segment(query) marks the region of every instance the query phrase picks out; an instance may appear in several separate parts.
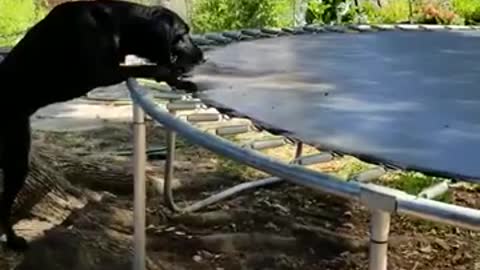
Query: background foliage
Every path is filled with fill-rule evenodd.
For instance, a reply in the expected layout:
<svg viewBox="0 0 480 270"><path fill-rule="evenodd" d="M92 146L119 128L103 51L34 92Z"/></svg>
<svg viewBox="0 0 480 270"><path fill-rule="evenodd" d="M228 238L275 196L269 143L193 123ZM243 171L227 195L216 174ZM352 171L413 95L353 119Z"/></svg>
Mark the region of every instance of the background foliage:
<svg viewBox="0 0 480 270"><path fill-rule="evenodd" d="M260 27L267 26L275 26L279 27L293 24L293 16L292 9L294 5L293 0L201 0L195 0L191 12L191 23L195 32L201 32L218 31L228 29L234 29Z"/></svg>
<svg viewBox="0 0 480 270"><path fill-rule="evenodd" d="M382 0L382 6L377 5L378 0L270 0L169 0L173 1L184 1L188 9L188 21L196 33L247 28L292 26L299 11L304 15L307 23L326 24L337 23L406 23L410 20L414 23L445 24L480 24L480 0ZM44 16L53 5L70 0L0 0L0 46L11 46L21 37L23 32ZM129 0L146 4L158 4L163 0ZM299 10L299 5L305 8ZM353 3L359 2L358 7Z"/></svg>
<svg viewBox="0 0 480 270"><path fill-rule="evenodd" d="M16 42L17 39L21 37L23 32L38 20L44 16L46 11L45 4L43 1L27 0L0 0L0 46L4 46Z"/></svg>

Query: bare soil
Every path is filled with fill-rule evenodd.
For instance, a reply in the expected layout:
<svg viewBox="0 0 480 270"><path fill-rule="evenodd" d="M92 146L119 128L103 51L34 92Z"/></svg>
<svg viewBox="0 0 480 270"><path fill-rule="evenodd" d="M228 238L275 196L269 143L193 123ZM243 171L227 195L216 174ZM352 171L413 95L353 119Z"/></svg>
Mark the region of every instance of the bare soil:
<svg viewBox="0 0 480 270"><path fill-rule="evenodd" d="M150 191L147 203L148 269L191 270L212 269L216 270L319 269L368 269L368 229L369 213L362 206L291 184L284 183L271 187L244 193L196 213L185 215L174 214L163 206L163 196ZM130 269L132 256L133 212L132 194L128 192L118 193L113 190L102 191L97 187L82 186L79 174L73 183L84 191L89 190L100 196L95 200L91 199L84 207L75 210L59 224L50 226L48 221L26 217L22 219L22 227L37 232L29 236L33 241L30 250L23 254L11 252L0 246L0 269L18 269L22 270L45 269L84 270L89 269ZM392 234L389 253L389 269L422 270L480 269L480 238L478 233L401 216L394 216L392 223ZM174 192L180 204L190 203L237 183L254 180L262 177L261 173L246 170L238 164L229 163L213 154L197 147L184 143L177 154L176 175L180 183ZM80 160L93 155L116 155L115 151L124 151L131 148L131 130L127 124L115 124L99 130L70 133L36 132L35 144L60 147ZM452 192L451 199L457 204L480 209L480 193L473 187L457 187ZM164 132L158 127L150 127L149 146L160 146L164 144ZM151 169L148 173L150 177L162 179L163 161L150 160ZM345 160L331 162L317 167L330 173L338 173L344 166ZM267 151L272 155L286 160L293 155L291 146ZM123 161L127 170L130 163L128 155Z"/></svg>

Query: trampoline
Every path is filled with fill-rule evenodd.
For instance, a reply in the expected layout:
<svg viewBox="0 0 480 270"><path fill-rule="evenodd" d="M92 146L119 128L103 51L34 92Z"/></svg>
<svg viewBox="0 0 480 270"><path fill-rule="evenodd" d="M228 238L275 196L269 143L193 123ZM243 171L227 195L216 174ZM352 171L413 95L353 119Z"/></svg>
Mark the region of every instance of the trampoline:
<svg viewBox="0 0 480 270"><path fill-rule="evenodd" d="M259 181L257 185L272 183L282 179L322 192L361 202L371 210L369 270L387 270L388 237L392 214L399 213L480 231L480 211L432 200L430 196L414 195L363 181L340 181L335 177L300 167L300 163L303 143L312 145L326 153L348 154L386 168L413 170L438 176L479 183L480 171L474 162L480 147L480 123L477 119L480 96L476 86L478 69L475 65L480 59L480 50L476 49L480 36L475 27L450 27L442 26L396 25L352 26L348 27L326 26L307 26L298 28L245 30L237 32L213 33L195 37L195 42L205 48L209 61L195 69L190 79L200 87L193 97L229 116L248 118L259 128L291 139L297 143L296 159L290 164L284 163L200 130L190 123L176 118L176 110L196 107L187 103L161 109L134 79L128 79L127 85L134 103L135 233L135 269L145 269L145 164L146 160L145 113L166 128L168 151L165 172L165 197L167 205L175 211L186 212L197 210L203 205L219 200L211 197L183 209L175 207L169 183L172 179L176 134L215 153L263 171L274 177ZM427 188L432 194L438 192L438 185ZM182 98L169 96L169 101L182 99L186 95L179 94Z"/></svg>
<svg viewBox="0 0 480 270"><path fill-rule="evenodd" d="M480 49L480 32L476 31L396 31L353 33L324 33L313 35L288 36L235 43L208 53L209 62L196 70L192 80L205 90L197 95L204 102L232 115L247 117L268 130L303 141L320 149L353 155L366 161L408 170L415 170L432 175L479 182L480 174L477 158L480 152Z"/></svg>
<svg viewBox="0 0 480 270"><path fill-rule="evenodd" d="M297 28L249 30L197 36L194 41L204 48L209 60L194 70L190 79L200 87L193 97L229 116L248 118L258 127L293 140L300 146L304 143L314 146L323 152L350 155L382 167L417 171L436 176L480 183L480 167L476 165L476 157L480 150L480 79L477 65L480 61L480 31L472 27L417 26L386 25L366 26L352 26L346 27L307 26ZM391 215L398 213L480 231L480 210L453 205L361 181L340 181L335 177L300 167L301 147L291 165L278 161L249 148L241 147L217 136L206 133L175 117L175 110L189 107L197 102L177 104L176 109L161 109L133 78L126 83L133 101L134 151L134 228L134 270L145 270L145 193L146 143L145 113L166 128L168 150L165 174L165 197L170 207L177 211L186 209L175 209L169 184L172 178L176 134L213 152L263 171L274 177L257 182L261 185L277 182L282 179L308 187L315 191L331 194L362 203L371 210L369 270L387 270L387 251ZM192 211L218 199L209 197L186 210ZM180 92L164 94L169 101L183 99L184 95ZM0 50L0 58L5 52Z"/></svg>

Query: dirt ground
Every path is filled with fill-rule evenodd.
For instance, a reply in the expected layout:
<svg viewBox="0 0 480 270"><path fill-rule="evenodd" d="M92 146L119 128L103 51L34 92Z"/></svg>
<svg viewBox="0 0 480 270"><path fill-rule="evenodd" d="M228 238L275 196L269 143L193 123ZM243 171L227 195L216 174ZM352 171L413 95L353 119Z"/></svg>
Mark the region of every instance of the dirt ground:
<svg viewBox="0 0 480 270"><path fill-rule="evenodd" d="M368 269L368 212L361 206L341 199L314 192L309 189L284 183L270 187L246 192L193 214L183 215L174 214L163 206L163 196L149 192L147 225L149 268L175 270L192 269L237 270L330 269L341 270ZM132 194L110 194L95 190L98 194L106 194L102 200L90 201L83 208L76 210L62 223L36 237L29 251L24 254L10 252L0 245L0 270L16 269L130 269L132 245L131 241L133 218ZM480 269L480 238L478 233L395 215L392 221L392 235L389 250L389 269L408 270L436 269L441 270L469 270ZM237 183L254 180L263 177L260 173L218 157L211 153L183 142L177 155L176 176L182 184L175 191L176 198L180 205L192 202ZM129 150L132 134L128 124L113 124L100 130L64 133L36 132L35 143L57 145L83 159L87 153L93 154L116 155L115 151ZM480 194L475 187L458 187L451 191L450 198L455 204L480 208ZM345 158L316 167L330 173L343 173L351 159ZM160 127L150 127L149 146L164 146L164 133ZM162 179L163 160L150 160L149 165L159 170L149 170L150 177ZM272 156L283 158L293 155L293 147L286 146L268 151ZM31 223L40 230L41 221Z"/></svg>

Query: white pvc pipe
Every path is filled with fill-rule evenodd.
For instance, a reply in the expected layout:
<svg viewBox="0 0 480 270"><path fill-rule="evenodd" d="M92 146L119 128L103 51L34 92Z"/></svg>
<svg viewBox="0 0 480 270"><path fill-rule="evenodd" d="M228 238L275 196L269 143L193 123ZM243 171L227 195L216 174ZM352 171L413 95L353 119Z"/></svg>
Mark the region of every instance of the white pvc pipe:
<svg viewBox="0 0 480 270"><path fill-rule="evenodd" d="M377 210L373 210L371 218L370 239L369 270L387 270L388 242L390 227L391 215L387 212Z"/></svg>
<svg viewBox="0 0 480 270"><path fill-rule="evenodd" d="M448 192L449 188L450 181L446 180L441 182L434 185L428 187L421 191L418 195L420 197L428 199L433 199L438 197Z"/></svg>
<svg viewBox="0 0 480 270"><path fill-rule="evenodd" d="M146 251L145 250L146 242L145 227L146 219L145 214L146 208L145 204L146 199L145 184L146 176L145 178L146 160L146 137L145 116L144 112L139 105L135 104L133 106L134 145L133 161L134 171L134 248L134 253L133 270L145 270Z"/></svg>

